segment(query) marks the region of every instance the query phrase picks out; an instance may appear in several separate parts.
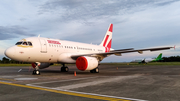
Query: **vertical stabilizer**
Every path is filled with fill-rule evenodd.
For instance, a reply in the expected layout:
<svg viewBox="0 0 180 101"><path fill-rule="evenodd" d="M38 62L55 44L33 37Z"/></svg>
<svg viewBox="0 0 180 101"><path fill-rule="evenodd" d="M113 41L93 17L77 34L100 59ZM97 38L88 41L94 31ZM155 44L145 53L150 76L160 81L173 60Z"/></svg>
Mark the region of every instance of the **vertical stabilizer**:
<svg viewBox="0 0 180 101"><path fill-rule="evenodd" d="M161 59L162 57L162 53L160 53L158 57L157 58L157 59Z"/></svg>
<svg viewBox="0 0 180 101"><path fill-rule="evenodd" d="M106 48L106 52L110 52L109 51L111 47L112 38L113 24L110 24L110 25L105 35L103 40L100 45L100 46L104 46Z"/></svg>

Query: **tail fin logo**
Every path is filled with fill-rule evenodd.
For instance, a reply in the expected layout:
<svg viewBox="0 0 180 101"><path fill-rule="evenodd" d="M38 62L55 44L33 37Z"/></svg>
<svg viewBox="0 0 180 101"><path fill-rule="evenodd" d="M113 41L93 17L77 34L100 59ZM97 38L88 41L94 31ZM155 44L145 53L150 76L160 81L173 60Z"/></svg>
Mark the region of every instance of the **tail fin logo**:
<svg viewBox="0 0 180 101"><path fill-rule="evenodd" d="M109 52L111 48L112 37L113 25L114 24L110 24L110 25L107 31L103 40L100 45L101 46L105 47L105 52Z"/></svg>
<svg viewBox="0 0 180 101"><path fill-rule="evenodd" d="M105 47L106 44L109 37L109 35L107 35L104 42L103 46Z"/></svg>
<svg viewBox="0 0 180 101"><path fill-rule="evenodd" d="M109 31L110 32L114 31L113 30L113 24L110 24Z"/></svg>

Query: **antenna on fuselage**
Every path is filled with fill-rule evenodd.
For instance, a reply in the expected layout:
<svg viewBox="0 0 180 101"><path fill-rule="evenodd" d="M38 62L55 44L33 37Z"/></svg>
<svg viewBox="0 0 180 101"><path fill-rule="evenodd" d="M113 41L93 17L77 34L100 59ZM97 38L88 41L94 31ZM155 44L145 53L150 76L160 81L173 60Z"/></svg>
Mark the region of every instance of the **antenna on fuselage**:
<svg viewBox="0 0 180 101"><path fill-rule="evenodd" d="M40 37L40 35L37 36Z"/></svg>

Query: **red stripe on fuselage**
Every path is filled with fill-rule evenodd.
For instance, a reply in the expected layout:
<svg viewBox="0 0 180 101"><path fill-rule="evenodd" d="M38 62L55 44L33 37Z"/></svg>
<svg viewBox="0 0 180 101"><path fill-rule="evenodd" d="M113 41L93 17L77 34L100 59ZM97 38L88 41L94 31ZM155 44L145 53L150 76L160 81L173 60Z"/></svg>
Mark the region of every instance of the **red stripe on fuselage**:
<svg viewBox="0 0 180 101"><path fill-rule="evenodd" d="M107 41L109 37L109 35L107 35L104 42L103 46L105 46Z"/></svg>

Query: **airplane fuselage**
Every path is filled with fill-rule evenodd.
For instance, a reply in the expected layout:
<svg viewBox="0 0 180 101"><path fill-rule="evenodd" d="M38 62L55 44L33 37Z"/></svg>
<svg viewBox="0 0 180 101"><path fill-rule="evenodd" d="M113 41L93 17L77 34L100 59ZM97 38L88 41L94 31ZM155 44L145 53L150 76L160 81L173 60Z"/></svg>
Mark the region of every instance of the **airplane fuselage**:
<svg viewBox="0 0 180 101"><path fill-rule="evenodd" d="M7 56L14 60L26 62L40 62L57 63L75 63L76 61L69 56L79 54L98 53L102 53L107 51L107 49L105 47L96 45L81 43L69 41L60 40L56 39L52 39L39 37L30 37L32 38L28 38L20 40L19 42L23 42L22 43L9 48L9 49L6 50L6 54L7 53L12 55ZM32 44L32 46L22 44L25 42L31 42Z"/></svg>

